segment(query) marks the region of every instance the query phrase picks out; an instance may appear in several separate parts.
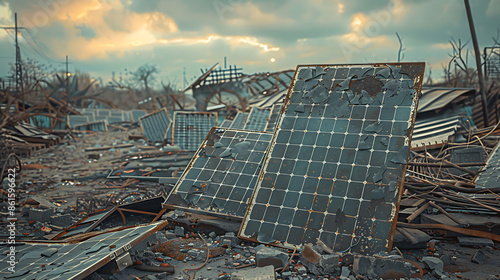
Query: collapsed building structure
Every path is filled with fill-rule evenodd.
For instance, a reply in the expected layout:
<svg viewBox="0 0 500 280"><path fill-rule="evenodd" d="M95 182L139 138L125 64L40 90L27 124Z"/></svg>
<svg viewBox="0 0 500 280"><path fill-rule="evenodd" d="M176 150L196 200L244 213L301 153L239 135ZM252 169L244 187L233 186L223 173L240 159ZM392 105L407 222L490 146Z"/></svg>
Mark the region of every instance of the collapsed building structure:
<svg viewBox="0 0 500 280"><path fill-rule="evenodd" d="M16 273L9 272L8 255L2 260L0 274L11 279L100 279L104 277L137 277L140 270L144 277L195 277L188 272L195 270L200 278L225 278L248 279L242 271L251 267L269 279L291 279L347 277L386 278L423 277L425 272L437 278L495 274L477 268L467 275L466 261L483 263L488 256L498 257L494 242L500 242L499 227L500 223L497 181L497 126L485 127L476 91L468 88L422 88L424 63L385 63L359 65L301 65L295 70L245 75L237 67L219 70L215 64L184 91L192 89L196 110L188 111L194 104L183 104L178 96L165 96L154 99L158 109L152 112L136 110L73 108L64 102L49 102L29 111L19 109L14 99L6 93L3 110L5 151L2 164L23 172L29 181L19 182L17 218ZM471 248L472 255L468 258L449 251L446 239L465 246L490 246L491 250ZM51 194L51 198L35 195L34 189ZM7 156L12 153L25 157L15 161ZM61 157L65 165L51 161L51 157ZM198 260L200 266L195 269L187 264ZM42 148L51 155L43 157ZM8 189L2 193L5 202Z"/></svg>

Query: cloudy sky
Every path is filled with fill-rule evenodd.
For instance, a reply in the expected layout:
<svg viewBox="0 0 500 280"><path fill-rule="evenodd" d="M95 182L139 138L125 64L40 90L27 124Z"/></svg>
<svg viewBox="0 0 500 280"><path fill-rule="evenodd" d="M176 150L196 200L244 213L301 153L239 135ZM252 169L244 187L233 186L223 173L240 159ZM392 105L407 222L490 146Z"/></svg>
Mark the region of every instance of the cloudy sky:
<svg viewBox="0 0 500 280"><path fill-rule="evenodd" d="M134 70L144 64L157 65L161 72L161 80L176 81L182 88L184 67L188 81L201 74L200 68L207 68L217 62L222 64L226 55L229 64L242 67L245 73L275 71L295 68L297 64L387 62L397 61L398 43L396 32L402 37L404 46L404 61L425 61L432 72L434 79L442 76L442 64L448 61L451 48L448 42L451 38L469 40L470 36L463 0L381 0L377 1L355 0L189 0L0 0L0 26L14 26L14 12L18 13L19 25L25 27L20 38L22 57L36 59L42 64L62 69L66 54L71 62L70 71L77 69L108 81L113 71L119 73L125 69ZM500 0L483 0L471 2L480 49L493 44L492 38L500 27ZM0 31L0 77L6 76L15 57L13 32Z"/></svg>

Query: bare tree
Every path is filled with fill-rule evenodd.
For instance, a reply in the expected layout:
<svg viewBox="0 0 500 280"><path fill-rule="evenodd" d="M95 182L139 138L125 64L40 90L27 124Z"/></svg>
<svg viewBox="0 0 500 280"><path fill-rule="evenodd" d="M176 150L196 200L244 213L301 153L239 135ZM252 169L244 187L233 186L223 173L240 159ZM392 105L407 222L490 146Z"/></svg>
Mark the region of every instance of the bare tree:
<svg viewBox="0 0 500 280"><path fill-rule="evenodd" d="M156 80L156 76L155 75L159 73L159 71L157 67L153 65L145 64L137 69L135 72L128 72L132 75L131 80L136 86L144 89L146 94L150 94L150 85Z"/></svg>

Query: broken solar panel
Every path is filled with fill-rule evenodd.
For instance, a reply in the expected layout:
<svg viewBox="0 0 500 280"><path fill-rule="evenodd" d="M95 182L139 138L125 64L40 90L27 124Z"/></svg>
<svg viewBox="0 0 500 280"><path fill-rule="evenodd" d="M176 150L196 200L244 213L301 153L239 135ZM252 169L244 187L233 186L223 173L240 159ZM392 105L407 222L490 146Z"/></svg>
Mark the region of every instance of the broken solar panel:
<svg viewBox="0 0 500 280"><path fill-rule="evenodd" d="M159 110L145 116L139 118L140 124L144 134L147 139L152 142L162 142L165 140L167 131L171 123L170 118L165 108Z"/></svg>
<svg viewBox="0 0 500 280"><path fill-rule="evenodd" d="M98 269L108 263L130 250L140 242L166 226L168 222L164 221L144 226L139 226L117 231L104 233L75 244L63 243L24 243L16 244L15 248L16 252L16 259L15 272L11 273L7 268L9 267L9 256L4 253L0 265L0 276L3 279L51 279L49 280L58 279L64 280L77 279L82 279L91 274Z"/></svg>
<svg viewBox="0 0 500 280"><path fill-rule="evenodd" d="M217 113L189 112L175 112L174 119L174 129L173 134L174 144L179 146L184 149L189 151L193 151L197 150L212 128L217 126Z"/></svg>
<svg viewBox="0 0 500 280"><path fill-rule="evenodd" d="M260 131L265 131L266 128L268 123L269 117L271 112L271 108L263 108L253 107L249 115L244 128L245 130Z"/></svg>
<svg viewBox="0 0 500 280"><path fill-rule="evenodd" d="M284 247L308 243L315 243L318 238L335 251L346 251L369 254L385 251L391 246L395 217L399 200L399 192L405 171L410 137L418 100L416 93L420 91L425 63L400 63L402 64L298 66L293 84L289 90L277 131L270 146L269 155L266 159L250 205L239 233L239 237L266 243L280 242Z"/></svg>
<svg viewBox="0 0 500 280"><path fill-rule="evenodd" d="M486 164L477 177L475 181L476 188L497 188L499 184L500 180L500 141L491 153L486 163Z"/></svg>
<svg viewBox="0 0 500 280"><path fill-rule="evenodd" d="M278 125L279 118L281 114L282 105L280 104L274 104L271 110L271 115L269 116L269 120L267 126L265 130L267 132L274 132L276 129L277 123Z"/></svg>
<svg viewBox="0 0 500 280"><path fill-rule="evenodd" d="M249 115L249 113L247 112L238 112L238 113L234 119L230 127L232 129L242 129L244 128Z"/></svg>
<svg viewBox="0 0 500 280"><path fill-rule="evenodd" d="M273 134L260 132L233 130L213 127L206 139L177 183L172 193L166 201L164 205L178 205L174 202L180 197L186 205L194 209L204 210L221 213L232 216L243 217L257 181L260 168Z"/></svg>

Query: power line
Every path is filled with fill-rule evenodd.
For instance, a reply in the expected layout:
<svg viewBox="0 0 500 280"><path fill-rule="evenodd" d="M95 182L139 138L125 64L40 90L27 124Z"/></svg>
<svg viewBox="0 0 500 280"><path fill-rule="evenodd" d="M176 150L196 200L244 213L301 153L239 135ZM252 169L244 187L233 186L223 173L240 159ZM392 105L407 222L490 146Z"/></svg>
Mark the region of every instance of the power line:
<svg viewBox="0 0 500 280"><path fill-rule="evenodd" d="M45 47L42 43L39 43L37 39L33 35L30 29L26 28L27 33L30 38L40 50L43 54L51 60L53 61L57 61L57 55L56 55L51 51ZM26 40L27 40L27 37L22 37ZM24 33L23 34L24 36Z"/></svg>

